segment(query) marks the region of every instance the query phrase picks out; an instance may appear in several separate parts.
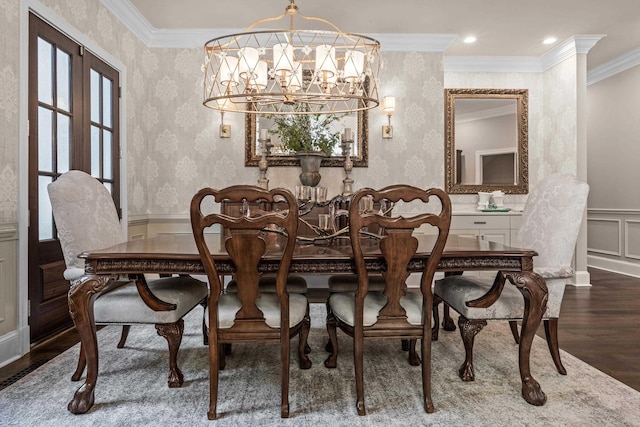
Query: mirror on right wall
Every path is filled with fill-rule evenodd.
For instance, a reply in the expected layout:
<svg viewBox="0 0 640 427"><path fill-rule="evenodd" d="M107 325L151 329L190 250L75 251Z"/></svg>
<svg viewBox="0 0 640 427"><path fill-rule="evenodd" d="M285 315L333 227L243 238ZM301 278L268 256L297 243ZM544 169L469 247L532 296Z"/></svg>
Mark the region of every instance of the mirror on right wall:
<svg viewBox="0 0 640 427"><path fill-rule="evenodd" d="M500 190L507 194L528 194L528 89L465 89L453 88L445 90L445 183L446 191L451 194L472 194Z"/></svg>

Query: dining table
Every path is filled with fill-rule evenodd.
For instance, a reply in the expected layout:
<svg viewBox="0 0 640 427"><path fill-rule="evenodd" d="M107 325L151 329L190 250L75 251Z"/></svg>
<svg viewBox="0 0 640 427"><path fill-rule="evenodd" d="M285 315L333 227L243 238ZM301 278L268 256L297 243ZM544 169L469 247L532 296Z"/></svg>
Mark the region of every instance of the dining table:
<svg viewBox="0 0 640 427"><path fill-rule="evenodd" d="M111 283L124 277L141 274L180 275L206 275L192 234L165 234L154 237L127 241L105 249L86 251L79 256L85 260L85 275L72 283L68 294L69 310L80 337L87 362L87 374L84 384L78 388L68 406L68 410L76 414L85 413L93 406L95 389L98 378L98 351L96 329L93 314L93 303L97 295ZM509 283L519 289L525 300L518 361L522 385L521 395L529 404L542 405L546 402L546 396L530 372L530 352L533 340L546 309L547 289L545 281L533 271L534 257L538 254L533 250L513 247L476 238L449 235L445 248L438 265L438 271L453 274L463 271L483 271L499 270L505 272ZM297 242L289 273L306 275L344 273L355 273L355 264L351 251L351 244L347 238L338 238L323 242ZM234 265L224 247L224 234L213 233L205 235L219 274L234 275ZM418 249L407 266L407 271L411 273L422 272L435 241L435 235L416 234ZM259 264L261 273L276 273L281 251L281 236L266 234L267 249ZM386 264L380 251L378 239L364 238L363 248L367 270L372 273L385 271ZM480 307L489 306L497 296L487 295L470 303Z"/></svg>

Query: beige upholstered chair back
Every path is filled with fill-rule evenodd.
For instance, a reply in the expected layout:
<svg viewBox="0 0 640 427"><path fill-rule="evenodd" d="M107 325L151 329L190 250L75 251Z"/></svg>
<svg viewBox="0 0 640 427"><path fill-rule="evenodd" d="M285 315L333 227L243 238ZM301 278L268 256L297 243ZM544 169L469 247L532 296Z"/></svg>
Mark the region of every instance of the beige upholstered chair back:
<svg viewBox="0 0 640 427"><path fill-rule="evenodd" d="M80 253L89 250L105 248L126 240L123 233L113 200L109 192L102 183L85 172L73 170L62 175L48 186L48 190L58 235L62 248L67 269L64 275L67 280L71 280L80 276L84 270L84 260L77 257Z"/></svg>
<svg viewBox="0 0 640 427"><path fill-rule="evenodd" d="M536 250L539 255L534 260L534 270L546 278L561 277L569 277L573 274L571 263L581 223L586 207L589 186L570 175L554 174L544 179L531 191L524 208L521 225L518 231L518 246Z"/></svg>
<svg viewBox="0 0 640 427"><path fill-rule="evenodd" d="M572 260L580 227L586 208L589 186L572 175L554 174L544 179L531 191L524 208L521 226L518 231L518 246L536 250L539 255L534 258L534 271L541 275L546 281L549 293L545 318L555 318L559 317L566 281L573 276Z"/></svg>

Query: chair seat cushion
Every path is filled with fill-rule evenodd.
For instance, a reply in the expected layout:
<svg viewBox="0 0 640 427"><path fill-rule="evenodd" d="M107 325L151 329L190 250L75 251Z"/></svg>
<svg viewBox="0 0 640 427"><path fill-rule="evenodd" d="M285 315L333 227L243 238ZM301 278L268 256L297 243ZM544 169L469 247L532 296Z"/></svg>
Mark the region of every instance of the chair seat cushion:
<svg viewBox="0 0 640 427"><path fill-rule="evenodd" d="M329 300L329 306L335 317L344 323L350 326L354 326L355 310L355 292L339 292L330 295ZM365 296L363 314L363 322L364 326L371 326L376 323L380 310L387 304L387 298L382 293L376 292L370 292ZM400 304L406 311L408 322L413 325L422 325L422 294L413 292L407 292L407 294L400 299Z"/></svg>
<svg viewBox="0 0 640 427"><path fill-rule="evenodd" d="M340 274L329 276L328 283L329 292L333 293L336 292L355 292L358 286L358 276L355 274ZM385 285L384 278L380 275L373 275L369 275L369 284L368 291L371 292L384 291Z"/></svg>
<svg viewBox="0 0 640 427"><path fill-rule="evenodd" d="M218 301L218 325L219 329L226 329L230 328L234 325L236 313L241 309L241 302L235 293L221 294ZM280 315L280 305L277 294L266 292L256 299L256 305L263 314L267 325L273 328L279 328L281 320ZM307 312L308 302L306 297L302 294L293 293L289 295L289 327L293 327L301 322ZM205 313L205 324L209 327L209 321L208 310Z"/></svg>
<svg viewBox="0 0 640 427"><path fill-rule="evenodd" d="M296 275L289 275L287 279L287 291L290 293L307 293L307 283L304 277ZM276 276L272 275L260 277L259 288L260 292L267 292L276 293ZM235 280L231 280L226 287L227 292L237 292L237 284Z"/></svg>
<svg viewBox="0 0 640 427"><path fill-rule="evenodd" d="M513 285L507 281L500 296L492 306L485 308L467 307L466 302L481 297L491 288L492 284L461 275L459 276L451 276L435 281L434 294L438 296L458 313L469 319L521 320L524 312L524 298L520 291ZM555 318L559 317L562 299L567 279L546 279L546 283L549 293L547 303L547 308L543 316L545 318Z"/></svg>
<svg viewBox="0 0 640 427"><path fill-rule="evenodd" d="M176 310L164 311L154 311L146 305L138 293L135 282L130 282L118 287L99 296L94 303L94 315L96 324L134 324L139 323L150 324L162 324L175 323L193 308L209 294L207 284L191 277L170 277L149 281L148 286L153 294L163 301L177 305Z"/></svg>

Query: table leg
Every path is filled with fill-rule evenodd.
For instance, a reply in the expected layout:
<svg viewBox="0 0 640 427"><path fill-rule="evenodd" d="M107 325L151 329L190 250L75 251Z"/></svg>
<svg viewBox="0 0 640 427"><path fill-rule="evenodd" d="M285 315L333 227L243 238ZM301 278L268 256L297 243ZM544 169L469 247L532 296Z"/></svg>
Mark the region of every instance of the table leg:
<svg viewBox="0 0 640 427"><path fill-rule="evenodd" d="M532 376L530 370L530 352L533 340L546 308L548 296L548 291L544 279L537 274L531 271L524 271L522 272L505 272L504 274L507 279L520 290L524 298L524 311L519 348L519 366L522 383L522 396L528 403L538 406L544 405L546 401L546 397L539 384Z"/></svg>
<svg viewBox="0 0 640 427"><path fill-rule="evenodd" d="M94 391L98 375L98 354L96 330L93 311L93 305L96 294L102 290L113 277L109 276L86 276L72 283L68 296L69 311L80 337L87 364L87 374L85 382L75 393L73 398L69 403L67 409L74 414L81 414L86 412L94 405Z"/></svg>

